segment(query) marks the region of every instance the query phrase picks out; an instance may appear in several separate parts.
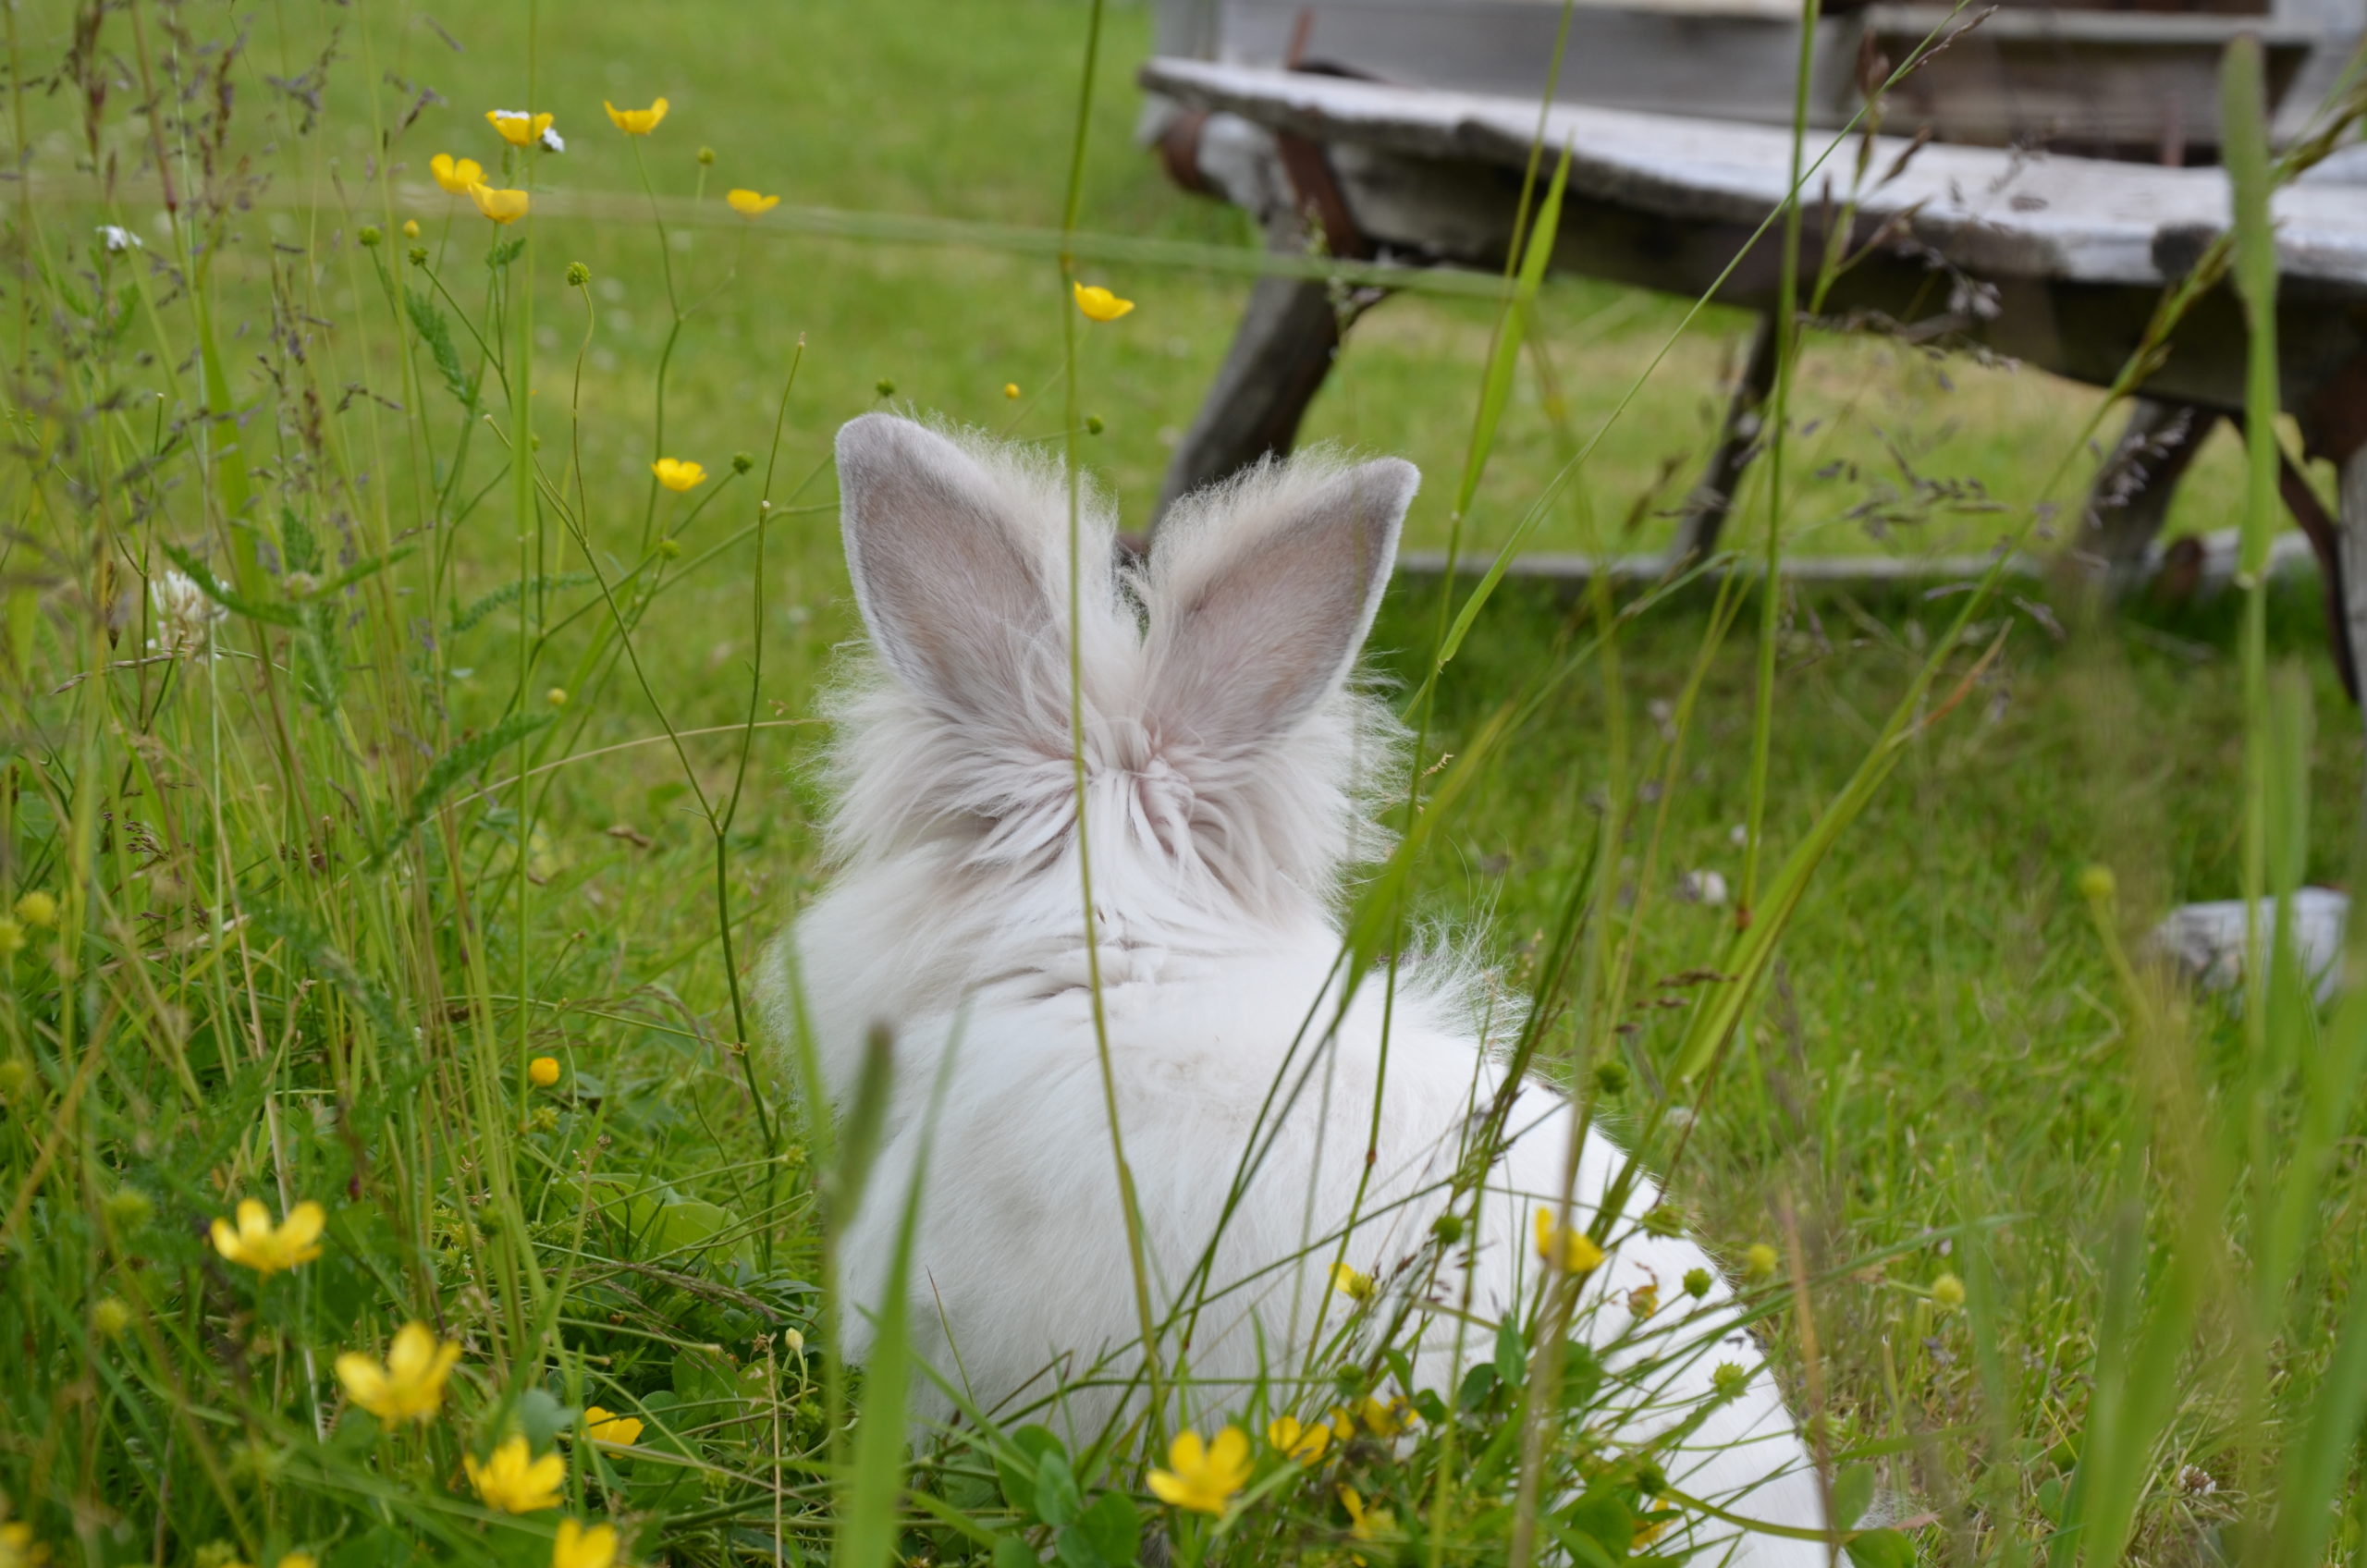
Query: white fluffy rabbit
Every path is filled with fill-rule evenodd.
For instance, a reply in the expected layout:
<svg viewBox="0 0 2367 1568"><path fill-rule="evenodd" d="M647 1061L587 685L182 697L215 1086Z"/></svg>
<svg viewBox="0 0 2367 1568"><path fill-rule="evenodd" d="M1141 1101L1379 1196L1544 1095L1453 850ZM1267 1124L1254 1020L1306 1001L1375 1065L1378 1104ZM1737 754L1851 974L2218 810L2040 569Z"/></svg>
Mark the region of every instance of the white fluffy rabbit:
<svg viewBox="0 0 2367 1568"><path fill-rule="evenodd" d="M1292 1408L1315 1334L1336 1331L1349 1305L1326 1283L1338 1256L1379 1280L1385 1300L1465 1301L1485 1323L1517 1310L1540 1284L1534 1215L1575 1192L1571 1225L1583 1228L1625 1157L1600 1134L1586 1134L1566 1190L1573 1111L1542 1084L1521 1089L1471 1229L1446 1249L1431 1241L1474 1120L1504 1082L1459 971L1342 981L1342 874L1386 845L1369 810L1399 758L1394 721L1347 682L1384 588L1417 472L1404 461L1268 463L1171 510L1140 572L1121 569L1107 508L1088 491L1080 506L1084 835L1070 721L1070 501L1059 468L1027 452L874 413L847 423L836 442L846 554L872 655L839 689L828 776L834 880L773 952L765 990L777 1037L785 1039L801 999L830 1094L844 1106L877 1027L892 1034L895 1075L877 1165L842 1242L848 1354L863 1356L914 1178L922 1182L908 1299L916 1353L979 1405L1098 1429L1139 1366L1140 1318L1112 1155L1111 1098L1135 1184L1163 1363L1185 1358L1192 1413L1207 1427L1236 1409L1262 1368L1276 1408ZM1659 1195L1640 1182L1577 1320L1613 1369L1644 1367L1618 1437L1635 1441L1714 1405L1662 1464L1676 1487L1741 1517L1819 1528L1821 1493L1778 1392L1718 1281L1698 1307L1679 1283L1711 1260L1688 1240L1646 1235L1633 1222ZM1707 1525L1699 1561L1805 1567L1829 1561L1821 1543ZM1434 1313L1419 1327L1418 1384L1453 1394L1456 1318ZM1655 1285L1669 1329L1635 1326L1623 1293ZM1228 1221L1220 1221L1252 1139L1264 1153ZM1082 913L1080 843L1090 844L1093 950ZM1739 1396L1711 1396L1719 1363L1748 1374ZM917 1396L924 1418L952 1413L932 1384ZM1478 1356L1493 1350L1487 1328L1464 1331Z"/></svg>

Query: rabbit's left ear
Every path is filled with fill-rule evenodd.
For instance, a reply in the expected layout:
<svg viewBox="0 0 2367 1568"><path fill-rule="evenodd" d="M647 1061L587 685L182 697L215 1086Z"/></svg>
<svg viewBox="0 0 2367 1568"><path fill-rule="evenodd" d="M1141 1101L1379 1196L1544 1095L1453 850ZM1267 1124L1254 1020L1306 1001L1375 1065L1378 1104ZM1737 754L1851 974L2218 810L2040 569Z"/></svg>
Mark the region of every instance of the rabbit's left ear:
<svg viewBox="0 0 2367 1568"><path fill-rule="evenodd" d="M1043 561L1030 549L1004 489L959 445L911 421L872 412L843 425L836 442L845 552L858 603L880 658L910 689L957 719L1000 713L1036 684L1036 667L1058 629Z"/></svg>
<svg viewBox="0 0 2367 1568"><path fill-rule="evenodd" d="M1311 485L1294 482L1288 469L1247 482L1208 510L1172 515L1160 525L1150 566L1149 705L1162 730L1199 747L1219 750L1252 747L1290 729L1338 688L1351 670L1388 582L1404 517L1420 481L1417 469L1404 460L1381 459L1331 475Z"/></svg>

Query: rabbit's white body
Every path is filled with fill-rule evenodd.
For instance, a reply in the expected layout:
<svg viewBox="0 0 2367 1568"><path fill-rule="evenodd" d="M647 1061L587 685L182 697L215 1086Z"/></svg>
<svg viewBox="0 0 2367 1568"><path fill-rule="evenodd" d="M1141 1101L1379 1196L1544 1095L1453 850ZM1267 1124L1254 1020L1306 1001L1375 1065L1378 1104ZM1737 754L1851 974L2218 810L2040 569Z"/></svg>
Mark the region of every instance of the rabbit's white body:
<svg viewBox="0 0 2367 1568"><path fill-rule="evenodd" d="M1110 527L1088 495L1080 529L1084 746L1098 977L1085 940L1068 682L1068 500L1057 472L877 414L851 423L839 439L850 561L878 664L842 693L831 761L837 878L775 951L766 992L780 1038L802 1006L831 1096L849 1101L877 1028L892 1035L894 1081L877 1161L841 1246L849 1354L865 1354L914 1177L922 1181L907 1303L917 1354L978 1406L1094 1430L1136 1389L1141 1317L1112 1153L1111 1100L1134 1180L1162 1361L1185 1363L1194 1414L1210 1424L1241 1405L1262 1372L1274 1408L1320 1414L1318 1393L1297 1401L1313 1341L1338 1329L1350 1304L1328 1285L1335 1256L1380 1283L1494 1323L1540 1288L1531 1220L1570 1194L1582 1229L1625 1158L1600 1134L1586 1135L1569 1187L1570 1107L1539 1084L1518 1091L1474 1230L1439 1256L1431 1238L1473 1125L1503 1084L1471 984L1422 964L1346 984L1334 903L1343 865L1383 847L1359 793L1387 781L1395 750L1385 713L1343 685L1386 579L1414 472L1404 463L1273 465L1170 513L1147 571L1122 583L1111 563ZM1621 1435L1637 1440L1715 1404L1662 1464L1678 1488L1741 1516L1802 1529L1821 1526L1820 1489L1779 1395L1720 1280L1699 1306L1681 1289L1688 1270L1717 1270L1699 1246L1633 1224L1658 1194L1641 1183L1578 1319L1625 1389ZM1492 1354L1493 1332L1439 1312L1420 1327L1416 1382L1451 1396L1465 1359ZM1828 1562L1821 1543L1710 1527L1700 1560L1786 1568ZM1713 1401L1712 1369L1732 1361L1750 1375L1740 1397ZM1638 1327L1624 1296L1654 1286L1659 1311ZM915 1403L940 1419L952 1406L932 1382Z"/></svg>

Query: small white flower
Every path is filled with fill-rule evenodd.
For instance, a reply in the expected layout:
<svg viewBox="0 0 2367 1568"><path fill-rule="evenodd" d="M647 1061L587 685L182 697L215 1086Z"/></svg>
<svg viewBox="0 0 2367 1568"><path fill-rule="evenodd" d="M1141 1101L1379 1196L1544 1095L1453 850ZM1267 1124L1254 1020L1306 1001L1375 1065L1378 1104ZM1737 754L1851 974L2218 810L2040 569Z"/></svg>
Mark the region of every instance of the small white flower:
<svg viewBox="0 0 2367 1568"><path fill-rule="evenodd" d="M193 579L175 569L150 580L150 599L154 617L155 633L148 644L152 651L168 655L194 655L205 645L213 625L225 618L227 610L209 598Z"/></svg>
<svg viewBox="0 0 2367 1568"><path fill-rule="evenodd" d="M136 233L120 226L102 225L95 229L108 253L120 253L135 248L142 248L144 244Z"/></svg>
<svg viewBox="0 0 2367 1568"><path fill-rule="evenodd" d="M541 133L540 141L544 150L557 153L564 153L567 149L563 139L554 127L546 127Z"/></svg>
<svg viewBox="0 0 2367 1568"><path fill-rule="evenodd" d="M1681 900L1722 907L1727 902L1729 894L1727 883L1721 874L1714 870L1698 870L1685 874L1679 880L1677 896Z"/></svg>

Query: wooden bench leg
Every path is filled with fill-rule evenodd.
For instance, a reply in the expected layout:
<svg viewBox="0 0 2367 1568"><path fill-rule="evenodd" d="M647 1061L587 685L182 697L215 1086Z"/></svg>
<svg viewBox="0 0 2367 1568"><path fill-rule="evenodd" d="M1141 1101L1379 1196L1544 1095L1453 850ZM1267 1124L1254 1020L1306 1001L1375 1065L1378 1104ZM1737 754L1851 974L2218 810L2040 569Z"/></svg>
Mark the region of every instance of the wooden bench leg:
<svg viewBox="0 0 2367 1568"><path fill-rule="evenodd" d="M1743 372L1732 393L1716 448L1688 500L1671 555L1673 564L1705 557L1713 553L1731 509L1742 473L1757 451L1762 432L1761 410L1773 386L1776 369L1776 335L1772 314L1760 316Z"/></svg>
<svg viewBox="0 0 2367 1568"><path fill-rule="evenodd" d="M2338 465L2338 557L2340 564L2340 622L2328 630L2348 653L2350 671L2367 670L2367 445L2351 451Z"/></svg>
<svg viewBox="0 0 2367 1568"><path fill-rule="evenodd" d="M2132 586L2144 569L2149 551L2163 528L2178 481L2221 417L2215 410L2140 398L2133 400L2130 415L2117 444L2097 474L2071 555L2074 564L2118 591Z"/></svg>
<svg viewBox="0 0 2367 1568"><path fill-rule="evenodd" d="M1228 353L1192 425L1171 460L1158 505L1159 515L1185 494L1226 478L1267 455L1290 452L1304 416L1332 366L1345 325L1375 299L1366 292L1336 300L1330 285L1321 280L1269 276L1257 283ZM1298 249L1303 227L1294 214L1269 229L1277 249Z"/></svg>

